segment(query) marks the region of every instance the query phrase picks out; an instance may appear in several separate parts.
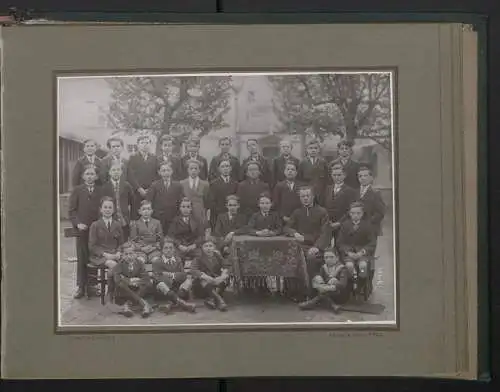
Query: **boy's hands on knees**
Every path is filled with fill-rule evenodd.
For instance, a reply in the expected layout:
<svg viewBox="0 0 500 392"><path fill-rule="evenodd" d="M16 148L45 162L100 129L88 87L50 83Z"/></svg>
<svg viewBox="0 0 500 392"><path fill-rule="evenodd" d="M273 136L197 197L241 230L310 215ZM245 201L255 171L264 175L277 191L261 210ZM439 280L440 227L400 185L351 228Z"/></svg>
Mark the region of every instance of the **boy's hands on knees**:
<svg viewBox="0 0 500 392"><path fill-rule="evenodd" d="M140 279L141 278L133 277L135 278L130 278L129 280L129 284L134 287L138 286Z"/></svg>
<svg viewBox="0 0 500 392"><path fill-rule="evenodd" d="M316 247L312 247L308 250L308 254L311 256L314 256L318 254L319 253L319 249Z"/></svg>
<svg viewBox="0 0 500 392"><path fill-rule="evenodd" d="M227 234L225 238L226 243L227 242L231 242L233 238L234 234L234 232L231 232Z"/></svg>
<svg viewBox="0 0 500 392"><path fill-rule="evenodd" d="M305 240L304 236L299 233L295 233L294 236L295 239L300 242L304 242Z"/></svg>
<svg viewBox="0 0 500 392"><path fill-rule="evenodd" d="M88 226L82 223L78 223L77 226L78 229L82 231L83 231L87 230Z"/></svg>

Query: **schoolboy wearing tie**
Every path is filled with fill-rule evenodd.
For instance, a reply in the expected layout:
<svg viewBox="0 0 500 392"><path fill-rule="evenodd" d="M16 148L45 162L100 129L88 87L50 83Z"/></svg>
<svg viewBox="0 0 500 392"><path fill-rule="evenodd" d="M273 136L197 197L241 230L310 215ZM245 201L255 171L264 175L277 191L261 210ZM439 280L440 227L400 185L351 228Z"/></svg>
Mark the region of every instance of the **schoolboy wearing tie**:
<svg viewBox="0 0 500 392"><path fill-rule="evenodd" d="M352 159L353 149L353 143L347 140L341 140L337 145L339 156L338 158L331 162L330 166L338 165L339 164L343 166L345 174L345 184L350 187L356 190L359 189L360 184L358 179L359 163Z"/></svg>
<svg viewBox="0 0 500 392"><path fill-rule="evenodd" d="M150 144L150 140L149 136L140 136L137 138L138 152L129 159L127 179L135 191L135 197L134 206L132 209L132 219L134 220L138 219L138 209L139 211L141 201L145 199L147 194L147 190L157 178L157 160L155 156L149 152Z"/></svg>
<svg viewBox="0 0 500 392"><path fill-rule="evenodd" d="M88 139L83 142L83 146L84 156L77 160L72 173L72 183L74 187L83 184L83 179L82 175L86 167L92 166L95 168L97 176L95 182L99 185L102 183L100 178L101 174L101 159L96 155L97 147L97 141L90 139Z"/></svg>
<svg viewBox="0 0 500 392"><path fill-rule="evenodd" d="M240 163L238 158L229 153L232 146L231 138L226 136L219 139L219 147L221 151L220 154L216 156L211 160L209 170L209 182L211 183L219 178L220 172L220 165L221 161L229 161L231 167L230 176L235 182L239 182L240 167Z"/></svg>
<svg viewBox="0 0 500 392"><path fill-rule="evenodd" d="M210 210L210 214L211 228L214 229L218 216L226 211L226 200L227 196L237 194L238 182L231 176L232 172L231 162L228 160L220 160L218 169L219 176L210 183L209 192L209 201L208 205Z"/></svg>
<svg viewBox="0 0 500 392"><path fill-rule="evenodd" d="M300 162L298 170L298 179L303 182L313 187L314 194L318 197L323 194L328 180L328 166L325 160L320 155L320 146L319 142L315 140L312 140L307 143L306 152L306 157Z"/></svg>
<svg viewBox="0 0 500 392"><path fill-rule="evenodd" d="M298 167L300 160L292 155L292 143L287 140L282 140L280 143L280 156L273 159L272 164L272 179L273 177L272 185L273 187L280 182L286 180L285 171L285 167L288 162L292 162Z"/></svg>

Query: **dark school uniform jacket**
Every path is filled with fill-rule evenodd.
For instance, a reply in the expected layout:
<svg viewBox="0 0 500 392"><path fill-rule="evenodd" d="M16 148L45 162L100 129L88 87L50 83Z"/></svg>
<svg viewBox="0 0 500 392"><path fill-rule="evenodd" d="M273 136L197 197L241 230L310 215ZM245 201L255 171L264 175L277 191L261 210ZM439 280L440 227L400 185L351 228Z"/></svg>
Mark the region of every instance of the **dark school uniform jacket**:
<svg viewBox="0 0 500 392"><path fill-rule="evenodd" d="M213 221L215 221L218 215L226 211L226 197L230 195L236 195L238 188L238 183L231 177L227 183L220 175L212 181L209 186L208 207L210 209L211 217L213 217Z"/></svg>
<svg viewBox="0 0 500 392"><path fill-rule="evenodd" d="M299 165L297 179L309 185L313 186L316 198L319 198L324 191L328 180L328 165L324 158L320 157L316 157L314 160L314 165L311 161L309 157L302 159Z"/></svg>
<svg viewBox="0 0 500 392"><path fill-rule="evenodd" d="M122 259L113 269L113 277L115 282L118 283L123 282L130 285L130 278L140 278L141 280L140 284L150 284L150 278L147 272L143 263L135 258L130 261L126 261Z"/></svg>
<svg viewBox="0 0 500 392"><path fill-rule="evenodd" d="M200 162L200 169L199 178L203 180L207 180L208 178L208 163L206 159L200 155L195 156L197 157L192 158L188 153L181 158L182 176L182 180L187 178L188 176L187 165L188 161L192 159L196 160Z"/></svg>
<svg viewBox="0 0 500 392"><path fill-rule="evenodd" d="M246 215L249 219L252 214L259 211L258 202L259 197L261 193L270 193L269 185L261 180L251 180L247 179L238 183L237 195L240 199L240 212Z"/></svg>
<svg viewBox="0 0 500 392"><path fill-rule="evenodd" d="M344 163L340 157L331 162L329 166L330 168L335 165L339 164L343 166L345 173L345 178L344 183L350 187L354 189L359 189L360 186L358 178L358 172L360 165L359 163L351 159L346 160Z"/></svg>
<svg viewBox="0 0 500 392"><path fill-rule="evenodd" d="M288 217L297 209L301 207L301 204L299 196L299 188L305 184L294 181L292 189L291 190L288 184L290 184L285 180L277 183L273 191L273 197L274 209L279 213L281 217Z"/></svg>
<svg viewBox="0 0 500 392"><path fill-rule="evenodd" d="M110 167L118 163L122 169L122 174L126 179L128 167L128 160L122 157L116 158L112 155L108 155L101 160L100 176L102 185L106 183L110 180L109 173Z"/></svg>
<svg viewBox="0 0 500 392"><path fill-rule="evenodd" d="M326 209L316 204L311 207L305 207L303 206L296 210L291 214L290 219L286 226L285 231L288 235L293 236L296 232L304 236L304 245L313 246L317 246L317 243L320 238L323 228L328 221L328 214Z"/></svg>
<svg viewBox="0 0 500 392"><path fill-rule="evenodd" d="M157 160L155 156L148 153L145 159L141 153L137 153L131 156L128 164L127 179L135 191L142 187L146 191L157 178Z"/></svg>
<svg viewBox="0 0 500 392"><path fill-rule="evenodd" d="M232 170L230 175L233 180L237 182L239 181L240 171L240 163L238 158L231 154L227 154L227 156L224 154L219 154L212 159L210 163L209 172L209 176L208 178L210 182L214 181L219 178L220 174L218 170L219 164L222 160L229 160Z"/></svg>
<svg viewBox="0 0 500 392"><path fill-rule="evenodd" d="M103 219L99 219L90 226L89 244L89 248L91 256L91 259L101 259L104 253L116 253L124 241L122 227L120 223L115 220L112 221L109 231Z"/></svg>
<svg viewBox="0 0 500 392"><path fill-rule="evenodd" d="M78 159L73 169L72 174L72 185L75 187L79 185L83 184L83 180L82 176L84 171L87 166L92 165L95 167L96 172L97 176L96 183L98 185L102 184L101 179L101 172L102 168L101 167L102 163L100 158L96 156L93 157L93 162L90 162L89 158L85 155Z"/></svg>
<svg viewBox="0 0 500 392"><path fill-rule="evenodd" d="M158 276L162 276L164 272L173 273L184 272L184 263L179 255L175 255L171 258L167 258L163 253L160 258L152 262L152 267L153 275Z"/></svg>
<svg viewBox="0 0 500 392"><path fill-rule="evenodd" d="M229 266L222 257L221 255L215 252L212 257L209 257L205 254L203 254L199 257L194 260L191 266L191 273L195 278L199 278L203 273L211 277L217 277L221 275L223 269L228 269Z"/></svg>
<svg viewBox="0 0 500 392"><path fill-rule="evenodd" d="M216 223L214 230L214 236L219 239L224 239L227 234L233 232L237 235L242 235L247 233L247 220L246 215L239 213L234 216L230 219L227 212L218 215Z"/></svg>
<svg viewBox="0 0 500 392"><path fill-rule="evenodd" d="M112 198L115 204L116 210L119 203L121 215L124 219L127 224L130 222L130 214L131 208L134 198L134 192L131 185L126 181L122 177L118 182L118 189L115 189L115 183L111 180L104 184L101 189L103 196L108 196ZM120 215L117 210L115 214L117 220L120 216Z"/></svg>
<svg viewBox="0 0 500 392"><path fill-rule="evenodd" d="M285 171L285 164L289 161L293 161L298 169L300 162L300 160L292 155L290 155L287 157L281 155L273 159L271 167L272 175L272 182L273 186L280 182L285 180L284 169Z"/></svg>
<svg viewBox="0 0 500 392"><path fill-rule="evenodd" d="M240 171L240 180L242 181L246 179L246 174L247 164L250 162L255 162L259 163L261 172L260 179L264 182L270 185L272 182L272 175L269 162L261 155L255 157L248 157L243 160L241 164Z"/></svg>
<svg viewBox="0 0 500 392"><path fill-rule="evenodd" d="M163 236L162 227L160 221L156 219L151 218L146 226L145 219L141 218L138 220L132 221L130 227L130 240L137 244L139 246L151 245L155 245L159 249L161 248L163 240Z"/></svg>
<svg viewBox="0 0 500 392"><path fill-rule="evenodd" d="M257 231L267 229L273 231L276 235L280 235L282 232L282 221L279 215L275 211L271 211L265 215L261 212L254 213L250 219L248 226L248 234L255 235Z"/></svg>
<svg viewBox="0 0 500 392"><path fill-rule="evenodd" d="M339 222L347 218L350 206L357 198L358 192L344 183L336 193L334 184L328 185L319 202L327 210L329 217L332 222Z"/></svg>
<svg viewBox="0 0 500 392"><path fill-rule="evenodd" d="M148 190L147 193L146 199L152 202L153 216L157 219L164 219L170 222L177 214L180 202L184 196L183 186L177 181L170 181L167 187L163 179L161 179L154 182Z"/></svg>
<svg viewBox="0 0 500 392"><path fill-rule="evenodd" d="M347 252L358 252L364 249L368 257L373 255L375 250L376 240L371 224L363 219L356 227L351 220L349 220L342 223L337 241L337 246L342 256L347 258Z"/></svg>
<svg viewBox="0 0 500 392"><path fill-rule="evenodd" d="M158 167L157 170L159 169L161 165L165 162L170 162L172 167L173 172L172 176L172 180L177 181L181 181L184 177L184 170L182 165L181 160L179 157L172 155L168 156L162 155L158 155L157 158L157 163Z"/></svg>
<svg viewBox="0 0 500 392"><path fill-rule="evenodd" d="M361 196L361 189L358 194L359 196L358 202L359 200L364 206L364 218L369 221L372 225L376 235L380 236L382 233L381 224L384 218L386 210L386 206L379 191L375 189L370 185L365 193Z"/></svg>
<svg viewBox="0 0 500 392"><path fill-rule="evenodd" d="M90 193L87 186L83 184L74 188L70 195L68 212L69 218L74 228L80 223L90 226L95 221L99 219L99 206L102 195L100 187L93 185L93 193Z"/></svg>
<svg viewBox="0 0 500 392"><path fill-rule="evenodd" d="M169 228L168 236L173 239L177 248L179 245L188 246L194 244L200 245L203 242L205 234L205 229L204 225L192 217L189 217L188 224L184 220L182 216L176 216L170 225Z"/></svg>

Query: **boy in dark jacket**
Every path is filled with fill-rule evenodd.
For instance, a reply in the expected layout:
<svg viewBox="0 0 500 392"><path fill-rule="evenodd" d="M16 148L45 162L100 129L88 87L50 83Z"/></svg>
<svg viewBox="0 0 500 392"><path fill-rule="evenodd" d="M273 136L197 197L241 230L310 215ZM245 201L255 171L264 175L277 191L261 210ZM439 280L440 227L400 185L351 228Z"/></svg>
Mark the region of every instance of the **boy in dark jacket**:
<svg viewBox="0 0 500 392"><path fill-rule="evenodd" d="M151 279L146 271L142 262L137 259L134 249L134 245L130 243L125 243L122 247L121 256L118 263L113 270L113 274L115 286L115 303L119 305L123 304L122 314L127 317L133 317L133 312L130 307L131 302L134 301L142 307L142 317L148 317L152 312L152 308L144 298L147 293L151 291L152 287Z"/></svg>
<svg viewBox="0 0 500 392"><path fill-rule="evenodd" d="M211 227L214 231L218 216L226 211L226 197L230 195L234 195L237 193L238 183L232 176L232 168L230 160L220 160L217 168L218 176L213 178L209 188L209 200L208 205L210 212Z"/></svg>
<svg viewBox="0 0 500 392"><path fill-rule="evenodd" d="M286 179L285 169L287 163L292 162L298 167L300 162L298 158L294 157L291 153L292 149L292 143L287 140L282 140L280 143L280 155L272 160L272 185L273 187L280 182Z"/></svg>
<svg viewBox="0 0 500 392"><path fill-rule="evenodd" d="M76 239L77 267L77 277L76 282L77 290L74 296L77 299L81 298L86 295L85 290L87 279L87 263L89 263L89 229L92 223L99 219L99 205L101 197L101 192L95 183L97 176L94 166L92 165L84 169L82 176L83 184L75 187L72 192L69 199L69 217L74 229L78 230L78 235Z"/></svg>
<svg viewBox="0 0 500 392"><path fill-rule="evenodd" d="M270 195L266 193L260 195L258 203L260 211L252 215L248 224L248 233L255 236L266 237L277 236L282 233L282 222L277 212L271 211L272 203Z"/></svg>
<svg viewBox="0 0 500 392"><path fill-rule="evenodd" d="M160 179L154 182L148 190L146 198L147 200L151 201L153 210L153 217L160 221L163 233L168 233L169 226L177 214L180 202L184 196L183 186L177 181L173 181L172 177L174 172L171 161L160 163L159 170Z"/></svg>
<svg viewBox="0 0 500 392"><path fill-rule="evenodd" d="M249 162L246 167L246 173L247 179L239 183L237 193L240 200L240 211L249 219L255 213L259 211L258 204L258 200L261 193L269 193L270 191L268 184L260 180L261 170L260 165L256 162Z"/></svg>
<svg viewBox="0 0 500 392"><path fill-rule="evenodd" d="M196 290L205 298L205 305L210 309L218 309L221 311L227 311L227 306L223 298L223 295L229 281L229 274L227 266L224 264L224 260L220 254L216 250L214 239L207 239L202 246L202 252L200 256L195 259L191 267L191 272L195 280Z"/></svg>
<svg viewBox="0 0 500 392"><path fill-rule="evenodd" d="M296 181L298 165L294 161L290 161L285 164L284 172L285 180L278 182L274 188L273 195L273 200L275 209L281 217L284 223L288 222L292 213L297 209L301 207L301 204L299 196L299 189L304 185L301 183Z"/></svg>
<svg viewBox="0 0 500 392"><path fill-rule="evenodd" d="M193 313L195 312L195 305L184 301L189 298L192 285L192 277L186 273L184 268L184 264L180 256L176 253L174 241L166 237L164 243L161 257L153 263L153 278L156 290L163 296L167 298L169 302L160 308L166 313L169 313L174 305L179 307L184 310Z"/></svg>

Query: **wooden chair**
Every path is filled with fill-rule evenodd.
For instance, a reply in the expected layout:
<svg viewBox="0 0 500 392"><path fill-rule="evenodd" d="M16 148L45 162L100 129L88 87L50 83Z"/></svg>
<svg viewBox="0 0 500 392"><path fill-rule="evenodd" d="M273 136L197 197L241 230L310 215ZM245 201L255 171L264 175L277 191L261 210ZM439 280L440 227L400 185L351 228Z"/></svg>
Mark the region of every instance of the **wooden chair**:
<svg viewBox="0 0 500 392"><path fill-rule="evenodd" d="M87 280L85 290L88 297L89 295L89 289L92 278L89 279L90 276L95 276L95 282L99 288L101 304L104 305L106 301L106 293L107 281L108 277L107 276L107 267L104 265L99 265L99 266L89 263L87 265Z"/></svg>

